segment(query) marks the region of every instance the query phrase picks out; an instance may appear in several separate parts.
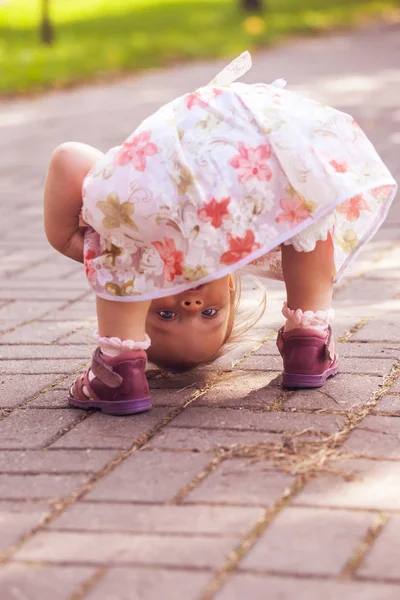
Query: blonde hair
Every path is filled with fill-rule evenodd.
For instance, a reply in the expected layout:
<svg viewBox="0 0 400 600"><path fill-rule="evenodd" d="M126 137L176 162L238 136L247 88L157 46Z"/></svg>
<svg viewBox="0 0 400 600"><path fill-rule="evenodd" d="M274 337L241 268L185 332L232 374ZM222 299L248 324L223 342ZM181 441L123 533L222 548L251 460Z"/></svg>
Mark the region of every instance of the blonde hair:
<svg viewBox="0 0 400 600"><path fill-rule="evenodd" d="M232 324L228 331L225 341L217 357L226 354L233 346L245 341L251 341L251 337L246 334L260 321L265 313L267 305L267 294L264 286L259 279L253 276L251 278L256 287L261 292L261 297L258 304L255 309L246 310L241 306L242 296L242 280L240 274L234 272L233 279L234 284L232 308Z"/></svg>

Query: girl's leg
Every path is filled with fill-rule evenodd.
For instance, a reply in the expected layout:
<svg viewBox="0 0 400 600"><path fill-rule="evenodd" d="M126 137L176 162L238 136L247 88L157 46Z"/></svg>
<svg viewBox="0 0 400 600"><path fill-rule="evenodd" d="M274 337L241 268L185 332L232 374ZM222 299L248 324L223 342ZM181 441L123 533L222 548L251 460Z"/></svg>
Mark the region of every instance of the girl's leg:
<svg viewBox="0 0 400 600"><path fill-rule="evenodd" d="M99 336L105 338L109 338L113 337L118 338L122 341L127 340L133 340L137 342L143 342L146 336L145 329L147 314L151 303L150 301L140 302L122 302L110 301L96 297Z"/></svg>
<svg viewBox="0 0 400 600"><path fill-rule="evenodd" d="M150 302L125 303L97 298L97 313L99 329L97 339L98 347L94 353L91 365L87 371L75 381L71 388L69 396L69 402L71 406L87 409L97 408L108 414L122 415L139 413L151 409L151 401L145 372L146 360L146 355L144 351L149 345L149 340L145 332L146 317L150 306Z"/></svg>
<svg viewBox="0 0 400 600"><path fill-rule="evenodd" d="M312 252L298 252L291 246L282 246L282 264L287 293L287 304L282 312L287 321L278 334L277 344L283 359L283 386L291 388L315 388L323 386L327 379L337 373L337 357L335 353L330 324L333 313L331 307L334 272L333 242L330 235L326 241L319 241Z"/></svg>
<svg viewBox="0 0 400 600"><path fill-rule="evenodd" d="M331 307L334 272L333 245L331 235L326 241L317 241L315 250L311 252L297 252L292 245L282 246L282 265L287 294L287 304L290 309L295 310L300 309L304 311L324 311Z"/></svg>

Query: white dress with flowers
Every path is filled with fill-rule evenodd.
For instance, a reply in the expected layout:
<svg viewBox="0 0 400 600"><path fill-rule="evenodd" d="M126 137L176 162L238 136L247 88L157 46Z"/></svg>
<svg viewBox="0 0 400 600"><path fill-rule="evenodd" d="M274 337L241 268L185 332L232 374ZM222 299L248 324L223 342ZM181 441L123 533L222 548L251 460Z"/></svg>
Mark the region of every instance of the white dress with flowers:
<svg viewBox="0 0 400 600"><path fill-rule="evenodd" d="M362 245L375 233L385 218L396 191L396 183L363 132L351 116L288 91L277 85L234 83L251 65L250 55L245 53L230 65L207 86L176 99L145 120L121 146L112 149L101 158L86 178L83 187L83 219L89 226L85 238L85 263L87 276L98 297L121 301L138 301L171 295L242 269L260 276L282 279L280 244L292 243L298 251L314 250L316 241L333 235L336 280Z"/></svg>

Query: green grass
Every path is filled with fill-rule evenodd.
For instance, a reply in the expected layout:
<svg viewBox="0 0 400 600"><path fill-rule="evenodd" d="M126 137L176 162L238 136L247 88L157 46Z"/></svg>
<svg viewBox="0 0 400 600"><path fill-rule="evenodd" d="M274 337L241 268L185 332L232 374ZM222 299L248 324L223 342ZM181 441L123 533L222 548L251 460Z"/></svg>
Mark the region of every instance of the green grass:
<svg viewBox="0 0 400 600"><path fill-rule="evenodd" d="M262 21L246 20L248 16L238 9L239 0L51 0L51 17L55 26L56 40L52 47L41 46L39 38L40 0L10 0L0 4L0 94L30 92L52 87L59 87L96 78L152 67L163 66L175 61L236 55L245 49L250 49L271 43L291 33L305 33L328 28L353 25L362 17L375 17L387 14L399 7L400 0L266 0L270 8L262 15Z"/></svg>

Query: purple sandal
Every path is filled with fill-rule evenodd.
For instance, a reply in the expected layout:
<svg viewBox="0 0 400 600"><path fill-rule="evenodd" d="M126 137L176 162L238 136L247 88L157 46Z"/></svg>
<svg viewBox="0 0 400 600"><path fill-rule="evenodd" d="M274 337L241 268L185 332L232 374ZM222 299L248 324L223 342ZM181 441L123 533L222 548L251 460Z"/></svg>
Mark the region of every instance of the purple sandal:
<svg viewBox="0 0 400 600"><path fill-rule="evenodd" d="M334 350L331 327L329 326L326 334L312 329L299 328L284 332L283 328L278 332L277 345L283 360L284 369L283 374L283 386L289 388L315 388L322 387L329 377L336 375L338 371L338 357Z"/></svg>
<svg viewBox="0 0 400 600"><path fill-rule="evenodd" d="M126 352L114 358L102 354L98 347L93 354L92 363L88 371L78 377L71 387L68 399L71 406L84 409L98 409L107 414L116 415L125 415L143 412L151 409L151 402L148 384L145 373L146 361L146 354L143 350Z"/></svg>

